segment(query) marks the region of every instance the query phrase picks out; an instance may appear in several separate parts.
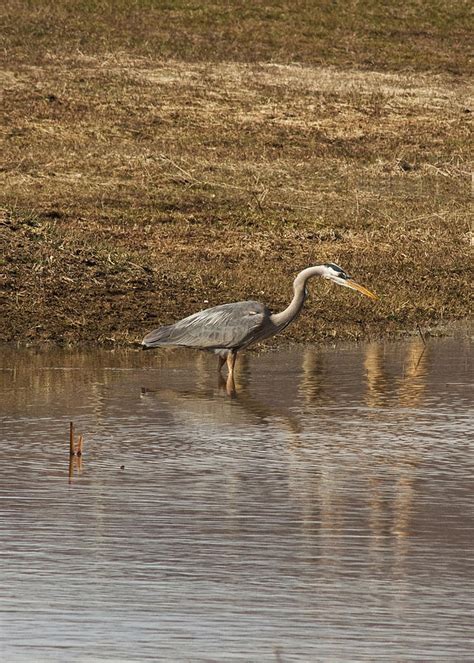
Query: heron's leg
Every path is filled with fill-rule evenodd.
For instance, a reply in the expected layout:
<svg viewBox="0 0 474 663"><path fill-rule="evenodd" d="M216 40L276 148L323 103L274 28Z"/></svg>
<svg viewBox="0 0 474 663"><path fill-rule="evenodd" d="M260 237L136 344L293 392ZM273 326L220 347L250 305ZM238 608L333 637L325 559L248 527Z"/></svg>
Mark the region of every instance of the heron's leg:
<svg viewBox="0 0 474 663"><path fill-rule="evenodd" d="M218 372L220 373L223 366L226 361L226 358L219 355L218 358Z"/></svg>
<svg viewBox="0 0 474 663"><path fill-rule="evenodd" d="M226 391L227 395L232 398L235 398L236 394L236 390L233 373L229 373L227 377L226 384L225 383Z"/></svg>
<svg viewBox="0 0 474 663"><path fill-rule="evenodd" d="M228 355L227 356L227 364L229 375L233 375L234 368L237 354L235 351L230 351Z"/></svg>

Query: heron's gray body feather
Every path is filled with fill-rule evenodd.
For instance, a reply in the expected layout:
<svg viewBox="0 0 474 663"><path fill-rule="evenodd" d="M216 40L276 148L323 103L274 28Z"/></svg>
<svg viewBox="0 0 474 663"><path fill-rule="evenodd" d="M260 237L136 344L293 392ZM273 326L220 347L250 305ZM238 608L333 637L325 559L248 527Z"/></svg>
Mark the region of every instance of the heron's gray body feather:
<svg viewBox="0 0 474 663"><path fill-rule="evenodd" d="M242 349L256 341L274 334L279 329L271 321L271 311L262 303L254 301L246 301L234 303L224 304L198 312L171 325L161 327L149 333L143 341L143 345L149 348L164 346L179 346L204 349L225 356L229 351Z"/></svg>

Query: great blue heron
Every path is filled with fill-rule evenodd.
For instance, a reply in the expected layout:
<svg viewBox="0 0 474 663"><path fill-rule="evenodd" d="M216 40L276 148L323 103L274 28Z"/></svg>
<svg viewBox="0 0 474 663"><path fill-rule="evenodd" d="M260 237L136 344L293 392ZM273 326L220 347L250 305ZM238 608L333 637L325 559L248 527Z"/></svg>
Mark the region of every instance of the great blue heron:
<svg viewBox="0 0 474 663"><path fill-rule="evenodd" d="M309 267L298 274L293 283L294 295L288 307L280 313L272 313L264 304L254 301L247 301L225 304L197 312L171 325L161 327L147 334L141 343L144 349L166 346L177 346L193 348L209 351L218 355L219 359L218 369L221 370L226 360L230 377L233 373L237 352L256 342L274 335L288 326L300 312L308 293L306 287L307 281L314 276L320 276L340 285L356 290L373 299L377 299L376 295L352 280L347 273L333 263L326 264Z"/></svg>

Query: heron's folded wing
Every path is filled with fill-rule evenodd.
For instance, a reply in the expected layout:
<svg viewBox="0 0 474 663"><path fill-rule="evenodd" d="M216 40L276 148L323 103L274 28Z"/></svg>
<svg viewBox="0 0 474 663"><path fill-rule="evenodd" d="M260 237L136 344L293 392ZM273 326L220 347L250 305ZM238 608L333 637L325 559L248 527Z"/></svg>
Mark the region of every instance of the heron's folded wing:
<svg viewBox="0 0 474 663"><path fill-rule="evenodd" d="M258 335L270 314L267 308L259 302L248 301L222 305L198 312L172 325L158 329L150 333L143 341L159 345L175 345L208 349L217 348L228 348L239 347Z"/></svg>

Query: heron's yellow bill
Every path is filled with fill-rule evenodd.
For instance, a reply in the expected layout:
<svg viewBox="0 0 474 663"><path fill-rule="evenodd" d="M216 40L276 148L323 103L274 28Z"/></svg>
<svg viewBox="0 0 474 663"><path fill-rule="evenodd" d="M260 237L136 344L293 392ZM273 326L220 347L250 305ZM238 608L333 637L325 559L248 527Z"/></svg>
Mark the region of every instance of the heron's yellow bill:
<svg viewBox="0 0 474 663"><path fill-rule="evenodd" d="M363 286L350 279L346 281L347 286L353 289L358 291L364 295L372 299L377 300L379 299L377 295L367 289Z"/></svg>

